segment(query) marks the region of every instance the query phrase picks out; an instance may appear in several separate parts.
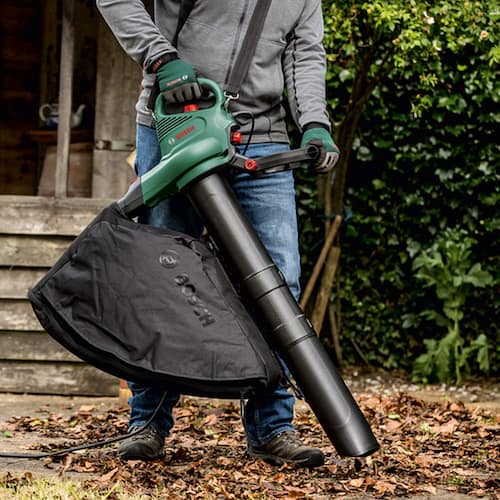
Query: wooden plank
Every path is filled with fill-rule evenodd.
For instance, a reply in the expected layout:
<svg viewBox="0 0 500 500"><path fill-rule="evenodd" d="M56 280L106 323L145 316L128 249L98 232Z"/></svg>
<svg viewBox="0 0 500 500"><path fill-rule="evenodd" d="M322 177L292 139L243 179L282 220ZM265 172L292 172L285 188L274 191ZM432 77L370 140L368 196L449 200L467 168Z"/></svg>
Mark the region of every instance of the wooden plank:
<svg viewBox="0 0 500 500"><path fill-rule="evenodd" d="M4 361L0 363L0 392L51 394L104 396L117 396L119 391L119 383L118 379L88 365L81 363L55 363L33 362Z"/></svg>
<svg viewBox="0 0 500 500"><path fill-rule="evenodd" d="M101 19L99 24L98 39L96 97L95 138L96 144L111 144L111 149L96 150L94 154L94 173L92 187L92 196L117 198L122 194L134 176L133 170L126 165L126 158L130 152L112 144L135 144L136 114L135 105L140 89L142 74L139 66L130 58L126 54L120 46L106 24Z"/></svg>
<svg viewBox="0 0 500 500"><path fill-rule="evenodd" d="M73 237L50 237L22 236L0 235L0 266L35 267L51 267L62 254L73 240Z"/></svg>
<svg viewBox="0 0 500 500"><path fill-rule="evenodd" d="M135 177L135 173L126 161L131 152L99 150L94 150L93 159L92 193L94 197L111 196L118 198L127 191L130 184Z"/></svg>
<svg viewBox="0 0 500 500"><path fill-rule="evenodd" d="M117 141L135 144L136 116L135 106L141 87L142 72L140 68L125 52L121 47L105 22L101 19L99 23L97 63L98 69L96 87L96 108L95 129L96 142L102 141Z"/></svg>
<svg viewBox="0 0 500 500"><path fill-rule="evenodd" d="M0 196L0 234L51 235L76 236L83 230L102 208L110 204L114 200L106 199L98 199L78 198L62 199L34 197Z"/></svg>
<svg viewBox="0 0 500 500"><path fill-rule="evenodd" d="M41 332L0 332L0 360L44 361L57 362L61 361L76 362L82 362L82 361L54 340L48 334Z"/></svg>
<svg viewBox="0 0 500 500"><path fill-rule="evenodd" d="M0 330L11 331L43 331L43 330L34 313L30 303L26 300L2 300L0 303Z"/></svg>
<svg viewBox="0 0 500 500"><path fill-rule="evenodd" d="M75 4L75 0L65 0L62 4L62 23L61 46L59 93L59 108L57 146L57 156L55 190L55 195L57 198L66 197L68 172L72 105L73 74L74 66L74 42L75 28L74 24Z"/></svg>
<svg viewBox="0 0 500 500"><path fill-rule="evenodd" d="M70 152L66 182L66 197L91 197L92 169L92 165L93 143L89 142L82 143L74 143L70 145ZM37 195L52 197L55 193L55 185L57 181L56 172L58 157L56 146L50 145L46 148L42 170L38 185Z"/></svg>
<svg viewBox="0 0 500 500"><path fill-rule="evenodd" d="M0 268L0 299L26 299L29 289L33 287L46 273L48 269L30 269L8 268Z"/></svg>

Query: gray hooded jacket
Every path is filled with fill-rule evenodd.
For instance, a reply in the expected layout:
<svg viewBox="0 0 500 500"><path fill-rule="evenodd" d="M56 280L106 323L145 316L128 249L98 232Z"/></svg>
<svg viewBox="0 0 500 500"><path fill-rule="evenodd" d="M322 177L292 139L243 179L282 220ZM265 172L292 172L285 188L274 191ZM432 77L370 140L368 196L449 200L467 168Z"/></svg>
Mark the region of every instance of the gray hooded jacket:
<svg viewBox="0 0 500 500"><path fill-rule="evenodd" d="M231 103L230 111L235 112L249 111L256 117L251 142L288 142L283 99L287 98L292 116L300 131L307 124L314 122L330 127L325 98L325 52L322 44L323 32L323 20L320 0L275 0L271 6L248 73L240 92L240 99ZM143 88L136 107L138 123L153 126L153 119L145 107L156 75L147 73L147 69L160 55L177 52L179 57L190 63L205 77L215 81L224 88L245 34L256 0L197 0L179 35L176 49L170 44L176 30L180 0L155 0L153 21L140 0L97 0L98 8L124 50L144 69ZM250 123L242 127L243 134L249 134Z"/></svg>

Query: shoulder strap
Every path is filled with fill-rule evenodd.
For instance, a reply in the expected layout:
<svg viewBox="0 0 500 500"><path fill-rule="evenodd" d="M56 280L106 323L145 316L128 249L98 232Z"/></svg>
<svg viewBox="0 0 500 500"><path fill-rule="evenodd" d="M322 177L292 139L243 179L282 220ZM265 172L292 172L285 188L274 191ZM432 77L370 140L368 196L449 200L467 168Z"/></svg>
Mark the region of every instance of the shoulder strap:
<svg viewBox="0 0 500 500"><path fill-rule="evenodd" d="M228 97L237 98L239 93L240 88L247 73L252 59L255 52L258 40L262 32L264 23L272 0L258 0L251 18L249 24L246 34L227 83L225 92Z"/></svg>
<svg viewBox="0 0 500 500"><path fill-rule="evenodd" d="M248 71L250 64L255 52L258 40L262 32L265 20L271 4L271 0L257 0L257 1L238 55L231 71L225 92L229 96L233 98L237 98L243 81ZM181 0L181 2L176 30L172 43L176 47L179 34L194 6L196 0Z"/></svg>
<svg viewBox="0 0 500 500"><path fill-rule="evenodd" d="M175 48L177 46L178 38L179 34L187 19L194 6L196 0L181 0L179 13L177 25L175 33L172 42Z"/></svg>

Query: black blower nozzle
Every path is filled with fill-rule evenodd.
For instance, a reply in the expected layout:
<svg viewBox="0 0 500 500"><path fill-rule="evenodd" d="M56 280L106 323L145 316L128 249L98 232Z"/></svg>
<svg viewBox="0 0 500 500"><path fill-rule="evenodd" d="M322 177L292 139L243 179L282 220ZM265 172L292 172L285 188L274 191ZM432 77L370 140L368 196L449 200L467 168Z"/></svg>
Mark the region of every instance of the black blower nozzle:
<svg viewBox="0 0 500 500"><path fill-rule="evenodd" d="M340 455L358 457L370 455L380 448L378 443L361 411L316 335L310 323L293 297L283 278L260 241L230 187L220 174L214 173L187 187L187 194L223 255L230 263L242 285L243 291L264 324L268 340L283 358L328 437Z"/></svg>

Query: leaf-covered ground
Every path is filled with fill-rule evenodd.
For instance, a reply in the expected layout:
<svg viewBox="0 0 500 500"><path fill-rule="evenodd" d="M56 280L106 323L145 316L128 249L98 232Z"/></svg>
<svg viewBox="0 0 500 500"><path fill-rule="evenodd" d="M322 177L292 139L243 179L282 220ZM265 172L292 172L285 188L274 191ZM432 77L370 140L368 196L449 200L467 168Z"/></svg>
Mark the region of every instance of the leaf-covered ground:
<svg viewBox="0 0 500 500"><path fill-rule="evenodd" d="M167 455L165 461L148 463L136 462L123 463L116 458L116 445L45 459L45 468L59 471L60 476L77 473L92 473L92 479L83 479L83 485L104 493L111 499L116 498L113 488L119 481L121 491L138 498L158 498L223 499L302 498L325 499L334 497L361 498L406 498L417 495L436 496L463 494L478 498L499 499L500 483L499 426L500 418L496 412L467 406L458 401L426 402L407 393L380 394L360 393L356 398L379 440L382 449L367 459L342 458L338 456L306 404L297 404L295 425L306 443L323 448L327 455L327 464L314 470L295 469L287 466L275 467L246 456L244 435L239 416L239 405L231 401L184 398L175 412L176 422L175 431L166 443ZM7 431L13 436L35 432L52 446L67 446L104 439L126 431L128 410L110 410L102 413L87 404L71 417L50 413L47 418L19 417L10 419ZM12 486L29 480L29 476L6 474L0 482Z"/></svg>

